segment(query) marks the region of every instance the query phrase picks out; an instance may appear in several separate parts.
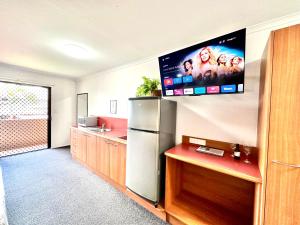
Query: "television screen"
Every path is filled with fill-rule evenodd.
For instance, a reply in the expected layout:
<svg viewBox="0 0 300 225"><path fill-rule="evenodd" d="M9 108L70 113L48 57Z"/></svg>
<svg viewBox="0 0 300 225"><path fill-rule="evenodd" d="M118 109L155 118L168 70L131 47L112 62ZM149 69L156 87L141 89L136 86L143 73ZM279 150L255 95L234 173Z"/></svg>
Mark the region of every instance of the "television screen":
<svg viewBox="0 0 300 225"><path fill-rule="evenodd" d="M238 31L210 40L201 43L163 56L159 57L159 62L163 96L189 96L211 94L221 94L244 93L244 76L245 54L245 42L246 28Z"/></svg>

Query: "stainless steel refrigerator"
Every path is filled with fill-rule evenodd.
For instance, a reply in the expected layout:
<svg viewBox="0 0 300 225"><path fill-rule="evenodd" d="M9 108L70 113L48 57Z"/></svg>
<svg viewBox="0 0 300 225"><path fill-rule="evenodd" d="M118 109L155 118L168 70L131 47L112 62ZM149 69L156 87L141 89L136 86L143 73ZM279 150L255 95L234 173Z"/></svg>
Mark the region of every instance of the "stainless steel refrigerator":
<svg viewBox="0 0 300 225"><path fill-rule="evenodd" d="M176 117L176 102L163 99L159 97L144 97L140 98L129 98L129 114L128 123L127 146L126 171L126 184L127 188L139 195L155 203L158 203L163 192L160 190L164 188L165 168L165 161L164 152L175 145Z"/></svg>

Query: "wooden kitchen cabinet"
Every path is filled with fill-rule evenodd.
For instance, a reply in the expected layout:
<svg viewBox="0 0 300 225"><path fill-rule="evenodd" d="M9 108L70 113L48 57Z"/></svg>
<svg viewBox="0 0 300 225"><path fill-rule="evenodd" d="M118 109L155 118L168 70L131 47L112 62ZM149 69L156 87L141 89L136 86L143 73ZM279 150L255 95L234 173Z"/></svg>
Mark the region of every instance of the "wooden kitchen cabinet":
<svg viewBox="0 0 300 225"><path fill-rule="evenodd" d="M109 146L108 142L105 138L99 137L97 137L97 146L96 144L97 152L97 169L96 167L97 172L98 172L108 177L109 177L109 168L110 170L109 163L109 155L110 157L109 150Z"/></svg>
<svg viewBox="0 0 300 225"><path fill-rule="evenodd" d="M96 170L97 159L96 154L97 147L96 145L97 141L97 137L94 135L89 135L91 134L87 135L87 143L86 148L87 156L87 165L91 168L95 170Z"/></svg>
<svg viewBox="0 0 300 225"><path fill-rule="evenodd" d="M115 182L119 184L124 187L125 187L126 166L126 146L123 144L111 141L109 144L110 154L110 178Z"/></svg>
<svg viewBox="0 0 300 225"><path fill-rule="evenodd" d="M102 174L109 178L114 182L121 186L125 187L126 162L126 145L100 137L97 137L97 172Z"/></svg>
<svg viewBox="0 0 300 225"><path fill-rule="evenodd" d="M85 132L76 128L71 128L71 152L75 159L78 159L81 163L86 164L89 168L100 176L103 176L113 183L120 187L125 188L126 164L126 144L119 143L97 135Z"/></svg>
<svg viewBox="0 0 300 225"><path fill-rule="evenodd" d="M300 106L299 102L300 96L300 64L298 57L300 50L300 25L295 25L290 27L278 30L272 32L262 61L262 72L261 77L259 117L258 130L258 144L260 151L260 163L263 176L262 200L261 213L261 224L268 225L300 225L300 144L299 140L300 134Z"/></svg>
<svg viewBox="0 0 300 225"><path fill-rule="evenodd" d="M78 131L78 137L77 135L78 140L77 153L77 157L81 162L86 163L87 149L87 136L84 132Z"/></svg>
<svg viewBox="0 0 300 225"><path fill-rule="evenodd" d="M72 127L70 130L70 142L71 142L70 146L70 150L73 157L76 157L77 154L76 150L77 146L77 128Z"/></svg>

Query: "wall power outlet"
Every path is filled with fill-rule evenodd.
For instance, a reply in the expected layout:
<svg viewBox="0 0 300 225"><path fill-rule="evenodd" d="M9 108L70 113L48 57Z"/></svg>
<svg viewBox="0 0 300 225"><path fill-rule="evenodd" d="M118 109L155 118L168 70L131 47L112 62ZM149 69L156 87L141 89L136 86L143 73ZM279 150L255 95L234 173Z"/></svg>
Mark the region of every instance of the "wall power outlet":
<svg viewBox="0 0 300 225"><path fill-rule="evenodd" d="M206 146L206 140L193 138L191 138L190 137L189 142L194 144Z"/></svg>

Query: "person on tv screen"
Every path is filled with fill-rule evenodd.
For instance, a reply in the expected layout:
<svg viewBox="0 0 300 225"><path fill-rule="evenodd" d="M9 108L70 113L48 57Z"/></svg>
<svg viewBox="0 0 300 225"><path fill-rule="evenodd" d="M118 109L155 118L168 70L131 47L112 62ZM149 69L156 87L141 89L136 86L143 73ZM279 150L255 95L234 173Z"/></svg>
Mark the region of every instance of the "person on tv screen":
<svg viewBox="0 0 300 225"><path fill-rule="evenodd" d="M193 63L192 59L189 59L185 61L184 60L183 64L185 75L193 75Z"/></svg>
<svg viewBox="0 0 300 225"><path fill-rule="evenodd" d="M234 56L230 61L230 65L229 72L228 76L226 78L226 82L229 83L238 83L242 82L242 77L241 73L243 70L242 65L243 59L237 56Z"/></svg>
<svg viewBox="0 0 300 225"><path fill-rule="evenodd" d="M243 59L237 56L236 56L234 57L230 60L230 67L231 65L230 69L231 73L238 73L242 72L242 69L240 64L241 64L243 60L241 60Z"/></svg>
<svg viewBox="0 0 300 225"><path fill-rule="evenodd" d="M226 64L227 62L227 56L224 54L220 54L220 55L217 60L218 68L217 67L218 75L224 75L228 73L228 68Z"/></svg>
<svg viewBox="0 0 300 225"><path fill-rule="evenodd" d="M220 54L218 58L217 57L217 62L218 66L217 69L217 73L219 81L219 84L222 84L224 81L226 76L228 75L229 71L229 67L227 65L227 56L224 54Z"/></svg>
<svg viewBox="0 0 300 225"><path fill-rule="evenodd" d="M201 78L199 79L203 78L206 71L210 71L209 73L213 76L215 77L217 73L217 63L214 55L212 51L209 47L205 47L200 51L199 56L200 57L199 70L198 79Z"/></svg>

